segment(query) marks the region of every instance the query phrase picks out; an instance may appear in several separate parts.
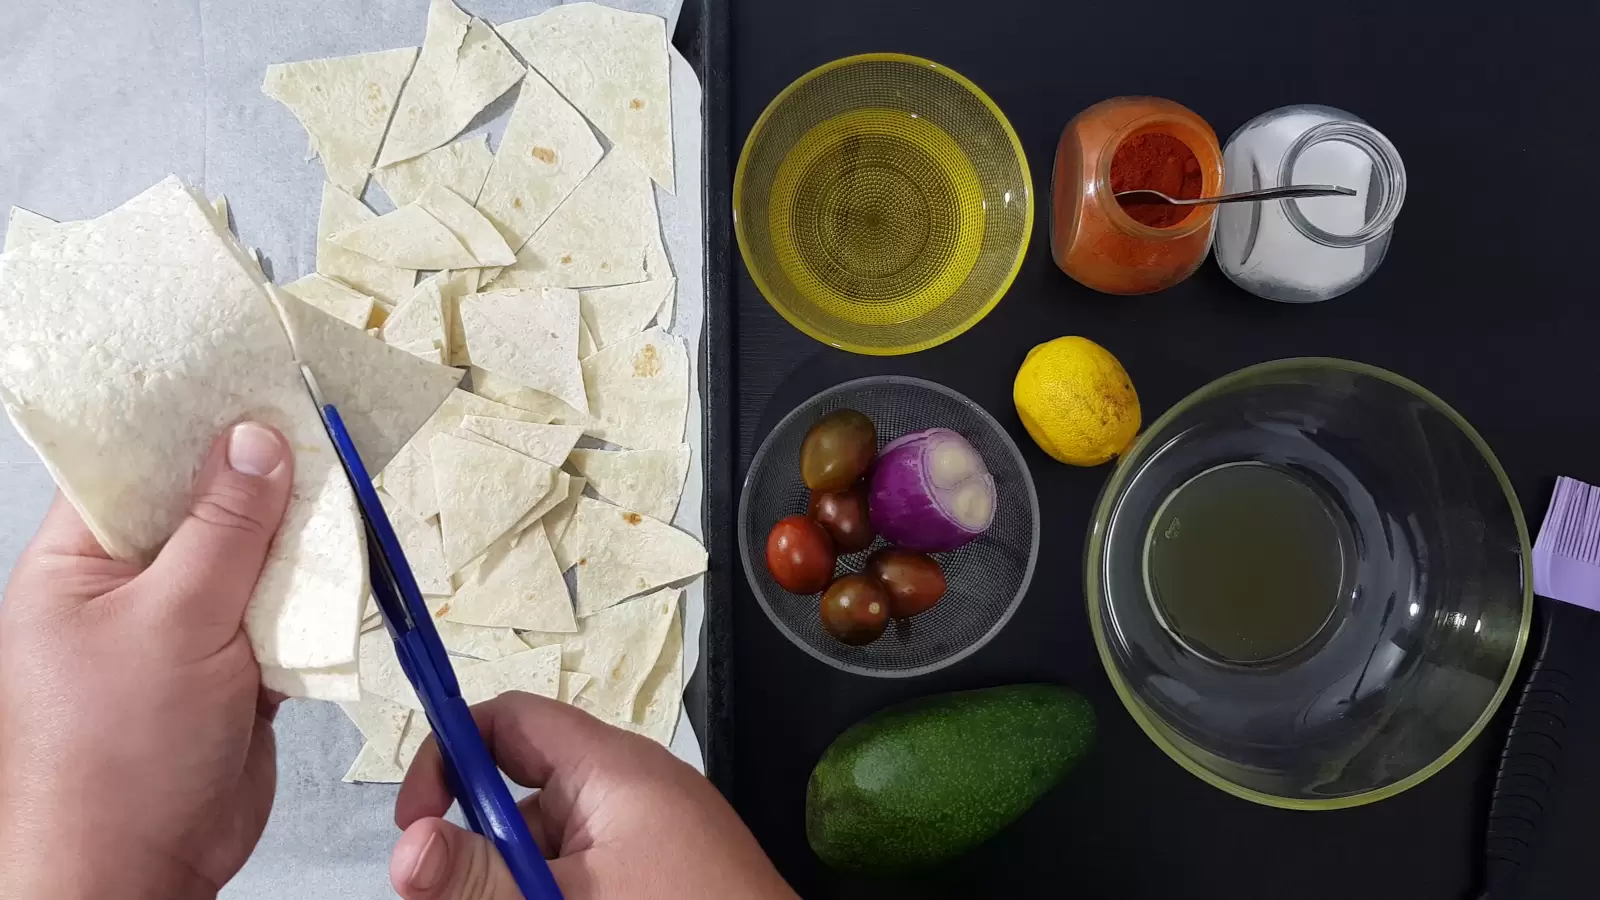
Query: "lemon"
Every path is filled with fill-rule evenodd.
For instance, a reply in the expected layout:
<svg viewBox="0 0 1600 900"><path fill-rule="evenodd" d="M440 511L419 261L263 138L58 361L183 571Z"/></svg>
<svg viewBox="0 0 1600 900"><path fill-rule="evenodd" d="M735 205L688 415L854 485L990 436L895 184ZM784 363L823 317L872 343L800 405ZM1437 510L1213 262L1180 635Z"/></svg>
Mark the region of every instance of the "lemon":
<svg viewBox="0 0 1600 900"><path fill-rule="evenodd" d="M1104 348L1084 337L1066 336L1035 346L1025 359L1014 381L1013 399L1023 425L1039 447L1058 461L1079 466L1097 466L1128 450L1138 433L1142 419L1138 399L1128 374L1118 360Z"/></svg>

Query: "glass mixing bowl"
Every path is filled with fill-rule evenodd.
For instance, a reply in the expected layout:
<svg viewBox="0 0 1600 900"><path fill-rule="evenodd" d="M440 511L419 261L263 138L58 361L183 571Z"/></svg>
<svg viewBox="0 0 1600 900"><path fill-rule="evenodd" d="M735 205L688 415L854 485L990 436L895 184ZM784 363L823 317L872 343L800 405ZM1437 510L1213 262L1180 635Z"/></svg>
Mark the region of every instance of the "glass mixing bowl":
<svg viewBox="0 0 1600 900"><path fill-rule="evenodd" d="M1526 643L1533 604L1527 527L1509 481L1486 443L1452 408L1413 382L1375 367L1337 359L1289 359L1242 369L1195 391L1152 424L1118 465L1098 501L1086 559L1088 613L1102 660L1119 695L1142 728L1169 756L1206 781L1241 798L1284 808L1330 809L1369 803L1401 792L1443 768L1483 730L1509 689Z"/></svg>

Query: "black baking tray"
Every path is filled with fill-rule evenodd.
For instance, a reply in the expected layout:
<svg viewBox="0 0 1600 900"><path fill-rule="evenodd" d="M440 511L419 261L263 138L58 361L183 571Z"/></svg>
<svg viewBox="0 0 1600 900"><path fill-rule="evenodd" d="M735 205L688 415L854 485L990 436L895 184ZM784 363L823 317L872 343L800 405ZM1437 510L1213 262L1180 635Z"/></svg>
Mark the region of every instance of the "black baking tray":
<svg viewBox="0 0 1600 900"><path fill-rule="evenodd" d="M1600 11L1594 4L1284 3L1280 0L1150 1L937 0L689 0L676 38L706 86L707 322L705 344L707 534L711 563L703 661L689 696L712 780L728 796L784 875L805 898L1248 898L1460 900L1474 895L1486 812L1507 711L1481 739L1430 781L1375 806L1305 814L1250 805L1203 784L1164 756L1129 719L1102 672L1083 611L1081 556L1086 526L1106 469L1073 469L1051 462L1028 441L1009 400L1012 374L1031 345L1062 334L1088 335L1121 357L1139 390L1147 421L1202 383L1245 365L1283 356L1339 355L1390 368L1433 389L1474 424L1499 455L1535 527L1555 474L1600 483L1600 417L1595 400L1600 325L1592 222L1600 192L1593 170L1600 145L1590 64ZM738 484L762 436L811 393L857 376L902 373L942 382L983 404L1024 448L1042 501L1043 550L1029 595L1003 633L967 661L918 679L876 680L839 673L799 651L766 620L748 591L732 531ZM950 344L908 357L864 358L824 348L791 328L762 300L734 248L729 207L734 160L760 110L792 79L833 58L874 50L908 52L950 65L986 90L1015 125L1031 163L1038 216L1028 257L1009 295L984 321ZM1225 136L1255 114L1289 103L1321 102L1358 112L1395 141L1408 165L1409 191L1388 260L1369 283L1344 298L1306 308L1277 305L1240 293L1210 264L1177 288L1144 298L1107 298L1077 286L1049 261L1046 193L1056 137L1072 113L1107 96L1157 94L1190 105ZM880 881L842 876L823 868L804 843L804 790L811 765L836 734L869 712L913 695L1027 680L1062 682L1086 693L1100 715L1099 741L1081 766L1017 822L963 860L922 877ZM1553 900L1600 895L1600 776L1578 768L1565 784L1564 813L1524 896ZM1576 738L1600 741L1600 724Z"/></svg>

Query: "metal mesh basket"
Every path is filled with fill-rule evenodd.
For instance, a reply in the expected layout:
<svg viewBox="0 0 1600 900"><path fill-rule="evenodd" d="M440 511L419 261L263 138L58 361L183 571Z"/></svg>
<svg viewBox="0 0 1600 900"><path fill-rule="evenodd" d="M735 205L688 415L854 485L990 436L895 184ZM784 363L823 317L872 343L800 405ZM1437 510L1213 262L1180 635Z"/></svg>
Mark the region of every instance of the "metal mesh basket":
<svg viewBox="0 0 1600 900"><path fill-rule="evenodd" d="M758 602L777 627L805 652L844 671L880 677L906 677L940 669L973 653L1001 630L1029 588L1039 546L1039 513L1036 489L1020 452L1005 430L976 403L941 385L905 376L877 376L844 383L815 395L782 419L758 448L745 480L738 512L739 547L747 577ZM934 554L947 578L947 594L931 609L908 620L891 620L883 636L867 646L848 646L826 633L820 623L819 595L800 596L783 590L771 577L765 565L766 538L773 525L784 516L806 513L809 493L800 479L798 460L803 437L817 418L840 408L856 409L873 419L880 448L906 433L932 427L947 427L963 435L981 455L995 480L998 501L992 526L977 539L956 551ZM869 550L839 557L837 575L858 571L872 551L887 545L880 537Z"/></svg>

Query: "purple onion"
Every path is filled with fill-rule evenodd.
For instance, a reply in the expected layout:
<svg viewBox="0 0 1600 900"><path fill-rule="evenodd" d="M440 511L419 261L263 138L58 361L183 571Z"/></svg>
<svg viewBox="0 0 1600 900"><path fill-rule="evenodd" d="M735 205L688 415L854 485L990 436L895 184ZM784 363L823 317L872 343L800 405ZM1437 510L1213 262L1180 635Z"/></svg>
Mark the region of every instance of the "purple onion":
<svg viewBox="0 0 1600 900"><path fill-rule="evenodd" d="M881 536L894 545L919 552L942 552L960 548L985 531L991 525L996 505L995 483L978 453L962 435L948 429L936 428L907 434L889 443L879 454L872 474L869 499L869 517Z"/></svg>

